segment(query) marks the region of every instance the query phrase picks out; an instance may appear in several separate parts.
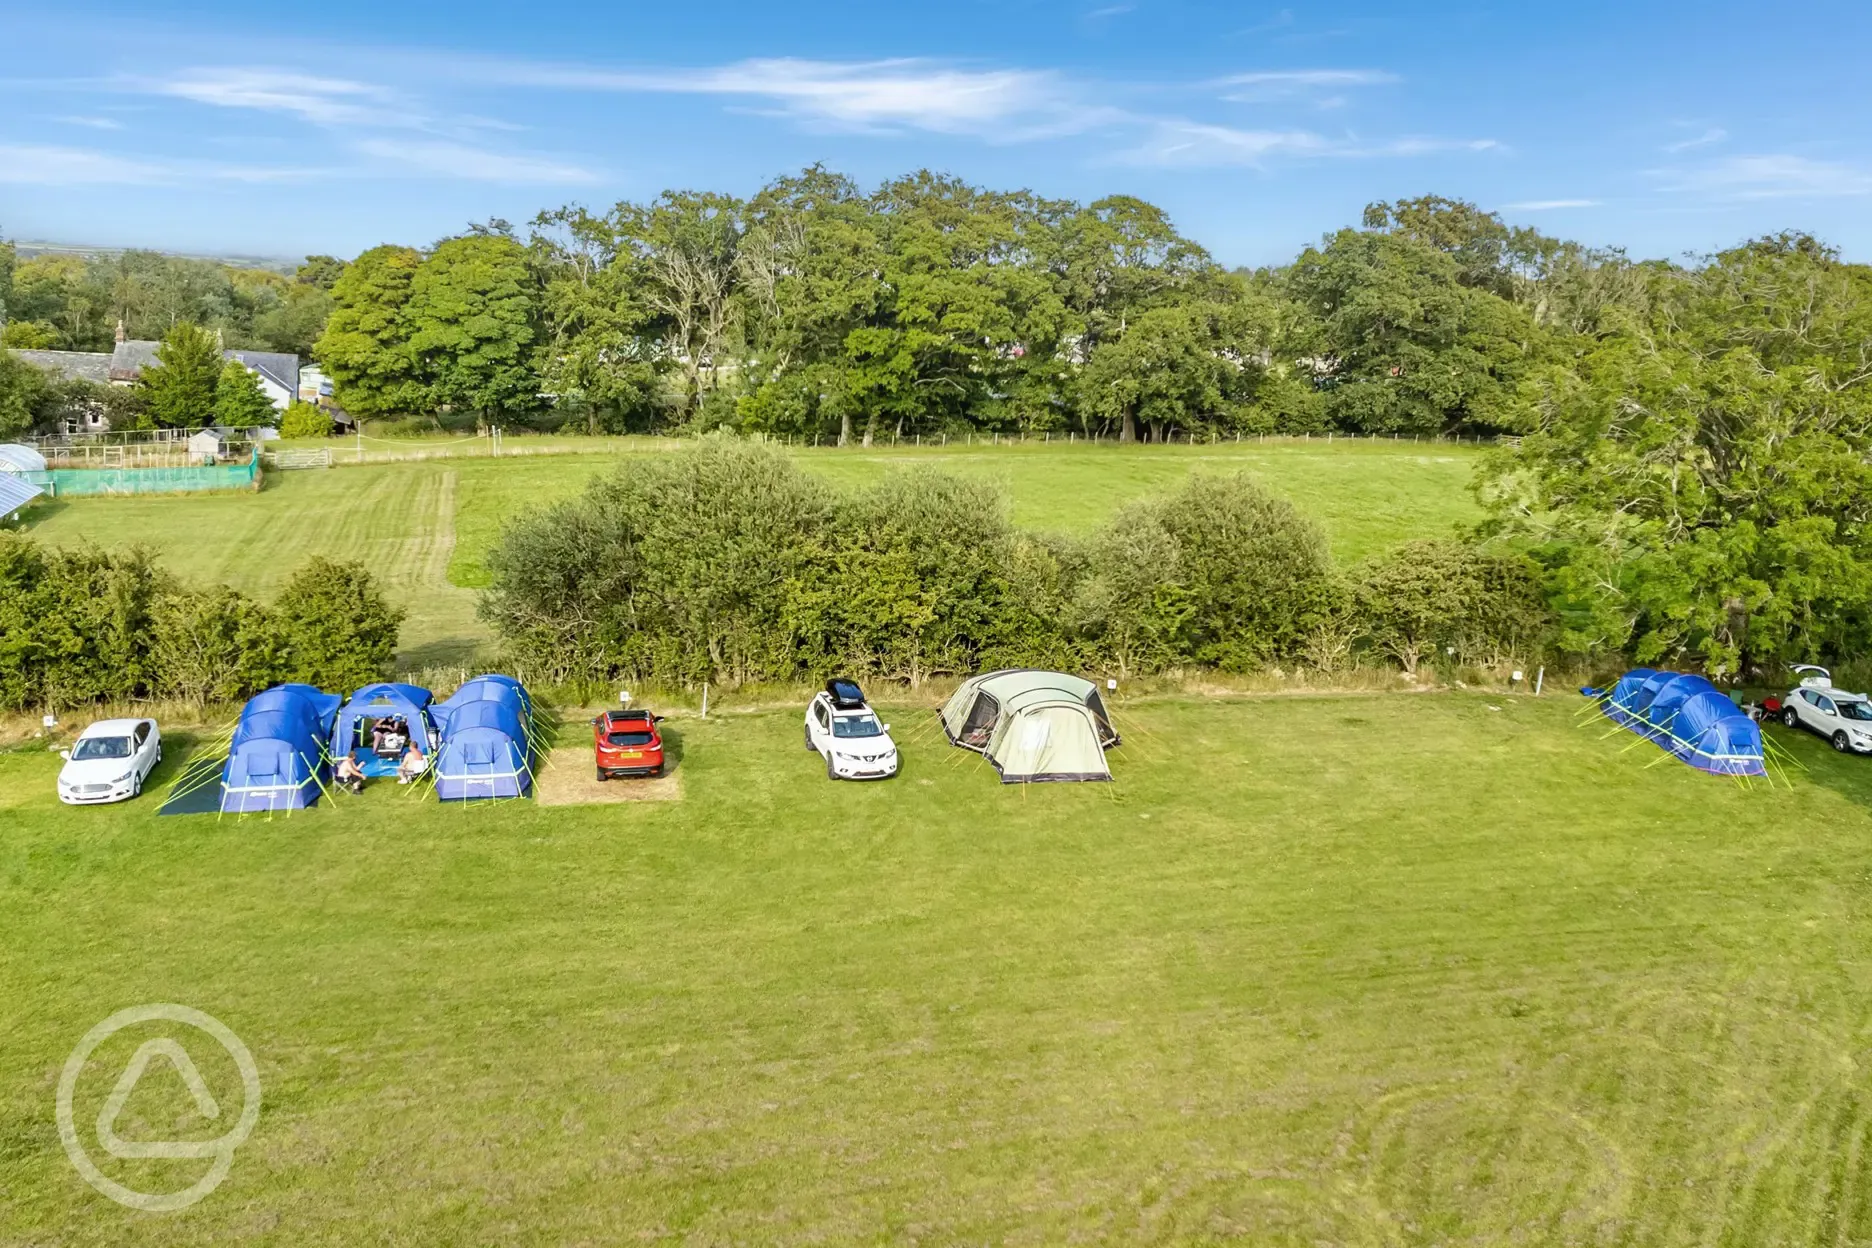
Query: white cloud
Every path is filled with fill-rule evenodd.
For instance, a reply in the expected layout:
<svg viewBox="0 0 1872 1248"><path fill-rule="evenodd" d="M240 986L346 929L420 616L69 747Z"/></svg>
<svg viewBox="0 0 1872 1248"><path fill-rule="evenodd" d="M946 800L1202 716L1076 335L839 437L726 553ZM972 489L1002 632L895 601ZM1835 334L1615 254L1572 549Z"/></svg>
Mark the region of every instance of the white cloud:
<svg viewBox="0 0 1872 1248"><path fill-rule="evenodd" d="M1721 143L1728 138L1727 130L1717 127L1712 127L1705 130L1701 135L1669 144L1663 147L1663 151L1673 154Z"/></svg>
<svg viewBox="0 0 1872 1248"><path fill-rule="evenodd" d="M1262 71L1233 75L1216 80L1216 85L1231 86L1267 85L1301 87L1326 86L1332 87L1387 84L1401 81L1397 75L1384 71L1333 69L1318 70Z"/></svg>
<svg viewBox="0 0 1872 1248"><path fill-rule="evenodd" d="M1493 139L1460 140L1415 136L1372 143L1349 136L1332 138L1306 130L1250 130L1177 119L1159 120L1145 143L1121 155L1127 163L1174 167L1194 167L1235 165L1259 167L1266 158L1284 156L1303 158L1368 158L1407 157L1449 152L1479 152L1501 148Z"/></svg>
<svg viewBox="0 0 1872 1248"><path fill-rule="evenodd" d="M1322 107L1339 107L1347 101L1340 92L1352 88L1391 84L1402 81L1397 75L1383 71L1351 69L1314 69L1310 70L1262 71L1237 74L1213 81L1207 85L1226 89L1223 99L1238 103L1266 103L1299 98L1308 99Z"/></svg>
<svg viewBox="0 0 1872 1248"><path fill-rule="evenodd" d="M1552 199L1515 202L1502 205L1503 211L1537 212L1554 210L1591 208L1600 206L1601 201L1590 199Z"/></svg>
<svg viewBox="0 0 1872 1248"><path fill-rule="evenodd" d="M714 68L649 71L610 71L572 65L493 63L476 76L505 85L593 91L710 95L766 101L780 113L824 127L861 131L907 129L1008 140L1081 131L1119 118L1117 110L1087 104L1070 84L1051 71L963 69L916 58L846 63L780 58L749 60Z"/></svg>
<svg viewBox="0 0 1872 1248"><path fill-rule="evenodd" d="M1698 166L1653 171L1667 190L1737 199L1822 198L1872 195L1872 172L1842 162L1822 161L1791 154L1762 154L1727 157Z"/></svg>
<svg viewBox="0 0 1872 1248"><path fill-rule="evenodd" d="M90 116L65 115L50 117L51 121L61 124L108 131L114 131L123 129L122 123L114 119L104 117Z"/></svg>
<svg viewBox="0 0 1872 1248"><path fill-rule="evenodd" d="M394 93L373 85L345 79L314 76L283 70L231 68L188 69L175 77L149 84L154 93L213 106L287 113L318 125L396 124Z"/></svg>
<svg viewBox="0 0 1872 1248"><path fill-rule="evenodd" d="M583 184L598 181L598 175L582 167L529 155L496 152L447 141L408 141L382 138L365 140L355 144L355 150L365 155L395 163L398 167L428 175L464 180L533 185L554 184Z"/></svg>
<svg viewBox="0 0 1872 1248"><path fill-rule="evenodd" d="M217 164L132 158L96 150L44 145L0 145L0 184L43 185L151 185L206 180L254 183L292 181L320 175L319 170Z"/></svg>
<svg viewBox="0 0 1872 1248"><path fill-rule="evenodd" d="M93 150L41 145L0 145L0 183L30 185L62 185L151 183L166 180L166 172L160 166Z"/></svg>

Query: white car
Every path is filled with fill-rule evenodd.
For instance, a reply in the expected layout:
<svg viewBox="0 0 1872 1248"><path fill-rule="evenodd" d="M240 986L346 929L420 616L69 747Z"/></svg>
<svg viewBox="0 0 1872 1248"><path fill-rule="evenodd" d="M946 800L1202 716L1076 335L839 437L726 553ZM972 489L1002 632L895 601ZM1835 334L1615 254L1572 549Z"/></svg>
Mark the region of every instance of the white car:
<svg viewBox="0 0 1872 1248"><path fill-rule="evenodd" d="M96 722L85 728L71 748L60 752L66 761L57 779L58 798L66 804L101 804L133 798L141 793L144 783L162 757L160 733L155 721L147 719L121 719Z"/></svg>
<svg viewBox="0 0 1872 1248"><path fill-rule="evenodd" d="M1803 675L1799 685L1782 700L1781 721L1789 728L1806 728L1828 738L1835 749L1842 753L1872 754L1872 700L1863 695L1834 689L1827 669L1812 665L1798 665L1793 669Z"/></svg>
<svg viewBox="0 0 1872 1248"><path fill-rule="evenodd" d="M899 752L889 733L890 728L865 703L862 692L854 682L843 679L828 680L825 690L815 695L807 709L805 719L805 748L824 756L828 779L886 779L897 773Z"/></svg>

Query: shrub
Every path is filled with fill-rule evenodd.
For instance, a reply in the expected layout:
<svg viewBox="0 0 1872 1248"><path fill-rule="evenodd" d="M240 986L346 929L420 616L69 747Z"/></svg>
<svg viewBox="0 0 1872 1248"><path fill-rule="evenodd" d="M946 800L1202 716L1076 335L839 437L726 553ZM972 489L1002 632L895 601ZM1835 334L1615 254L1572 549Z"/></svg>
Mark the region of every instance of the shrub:
<svg viewBox="0 0 1872 1248"><path fill-rule="evenodd" d="M351 689L385 677L391 669L404 610L389 605L367 568L360 562L340 562L315 556L288 581L276 605L286 678L333 689Z"/></svg>
<svg viewBox="0 0 1872 1248"><path fill-rule="evenodd" d="M290 403L281 420L280 431L282 437L290 439L329 437L333 430L333 420L326 411L314 404L300 401Z"/></svg>
<svg viewBox="0 0 1872 1248"><path fill-rule="evenodd" d="M527 515L511 525L488 560L492 584L481 610L508 641L516 659L549 679L622 675L690 681L709 677L746 680L789 676L799 664L782 624L788 585L828 513L824 489L775 450L711 438L670 456L635 462L591 484L580 499Z"/></svg>
<svg viewBox="0 0 1872 1248"><path fill-rule="evenodd" d="M1297 650L1308 619L1332 574L1323 531L1242 473L1231 477L1193 477L1177 493L1127 506L1091 541L1087 570L1075 594L1074 629L1125 674L1192 662L1233 671L1249 671Z"/></svg>
<svg viewBox="0 0 1872 1248"><path fill-rule="evenodd" d="M348 690L383 675L393 656L401 612L389 607L362 566L314 559L290 580L276 607L270 609L224 586L192 588L158 572L144 551L47 550L22 534L0 533L0 708L63 707L143 696L177 698L198 704L238 700L287 678Z"/></svg>
<svg viewBox="0 0 1872 1248"><path fill-rule="evenodd" d="M1357 588L1358 609L1377 647L1412 674L1424 658L1440 650L1451 650L1464 663L1495 664L1518 656L1531 657L1544 645L1552 626L1537 570L1523 555L1489 552L1452 540L1413 541L1365 566Z"/></svg>
<svg viewBox="0 0 1872 1248"><path fill-rule="evenodd" d="M237 700L280 681L285 673L283 643L277 619L261 605L222 585L208 589L173 587L156 597L151 614L148 658L151 690L159 696L188 701L200 707L212 702Z"/></svg>
<svg viewBox="0 0 1872 1248"><path fill-rule="evenodd" d="M15 709L37 706L55 708L130 696L141 688L147 672L146 640L150 608L161 581L144 551L111 553L92 548L46 551L24 535L0 532L0 703Z"/></svg>

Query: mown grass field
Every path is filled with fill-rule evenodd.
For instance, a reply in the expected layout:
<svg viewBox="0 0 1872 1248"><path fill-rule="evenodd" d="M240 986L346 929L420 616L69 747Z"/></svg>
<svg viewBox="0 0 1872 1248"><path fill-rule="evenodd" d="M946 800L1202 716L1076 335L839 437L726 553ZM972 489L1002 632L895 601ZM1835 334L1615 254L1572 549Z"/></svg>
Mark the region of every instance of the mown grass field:
<svg viewBox="0 0 1872 1248"><path fill-rule="evenodd" d="M1775 730L1808 767L1788 788L1743 790L1573 724L1581 698L1552 693L1540 699L1464 694L1121 702L1117 784L1003 789L975 758L929 742L927 707L889 708L908 749L902 778L877 786L828 785L788 710L677 720L684 801L583 808L437 808L384 786L345 804L276 820L154 817L154 804L67 811L50 800L56 759L39 749L0 758L0 1242L43 1245L581 1243L1855 1244L1872 1239L1872 764ZM188 1003L228 1023L257 1058L266 1108L220 1191L177 1215L132 1214L92 1193L64 1158L52 1118L58 1072L80 1035L115 1010L149 1000ZM128 1138L217 1133L152 1077L131 1097L120 1132ZM79 1089L77 1121L90 1123L137 1036L101 1048ZM115 1178L183 1186L204 1162L105 1161Z"/></svg>
<svg viewBox="0 0 1872 1248"><path fill-rule="evenodd" d="M74 499L43 508L31 529L46 541L149 545L177 573L268 596L305 559L314 553L365 559L411 612L404 633L404 665L466 663L487 634L475 618L472 589L487 580L481 560L509 517L528 506L574 493L591 477L660 444L627 443L609 454L492 458L467 456L270 475L262 493L236 495ZM1321 522L1339 559L1353 560L1412 537L1442 535L1479 515L1467 488L1476 452L1470 447L1341 441L1334 445L1289 442L1189 447L1045 446L795 450L802 464L836 482L857 483L904 465L927 464L996 481L1007 489L1015 523L1037 529L1082 530L1093 528L1127 500L1174 487L1192 471L1251 471Z"/></svg>

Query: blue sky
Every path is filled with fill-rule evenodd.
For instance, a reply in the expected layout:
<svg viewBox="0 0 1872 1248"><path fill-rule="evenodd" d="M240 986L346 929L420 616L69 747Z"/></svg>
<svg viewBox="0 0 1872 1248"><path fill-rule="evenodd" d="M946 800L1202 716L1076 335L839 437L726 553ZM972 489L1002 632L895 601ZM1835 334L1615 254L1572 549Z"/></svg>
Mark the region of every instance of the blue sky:
<svg viewBox="0 0 1872 1248"><path fill-rule="evenodd" d="M1872 260L1872 77L1863 72L1872 5L1572 2L1566 5L1230 4L1159 0L953 0L939 5L724 1L713 5L336 3L286 8L218 3L89 7L0 0L8 53L0 70L0 230L13 237L266 255L351 254L384 240L423 244L495 215L521 222L545 206L648 198L670 185L750 193L770 177L819 160L867 184L926 165L989 185L1086 200L1122 191L1155 201L1226 263L1278 263L1376 200L1433 192L1470 199L1548 232L1670 257L1786 227L1813 230L1858 260Z"/></svg>

